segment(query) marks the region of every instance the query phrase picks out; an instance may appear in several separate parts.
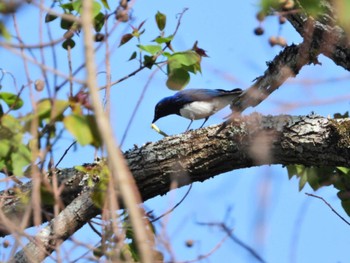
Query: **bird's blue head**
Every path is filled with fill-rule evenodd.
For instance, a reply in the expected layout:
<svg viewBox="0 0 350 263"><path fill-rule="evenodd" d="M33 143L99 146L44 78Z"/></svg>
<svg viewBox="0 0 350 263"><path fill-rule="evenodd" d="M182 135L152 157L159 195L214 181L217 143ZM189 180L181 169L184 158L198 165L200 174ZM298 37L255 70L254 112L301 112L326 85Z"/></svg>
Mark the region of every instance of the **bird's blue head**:
<svg viewBox="0 0 350 263"><path fill-rule="evenodd" d="M168 97L164 98L163 99L159 101L155 107L155 111L154 118L152 122L153 123L154 123L159 119L168 115L175 114L179 115L179 111L181 107L181 106L177 100L175 100L173 96Z"/></svg>

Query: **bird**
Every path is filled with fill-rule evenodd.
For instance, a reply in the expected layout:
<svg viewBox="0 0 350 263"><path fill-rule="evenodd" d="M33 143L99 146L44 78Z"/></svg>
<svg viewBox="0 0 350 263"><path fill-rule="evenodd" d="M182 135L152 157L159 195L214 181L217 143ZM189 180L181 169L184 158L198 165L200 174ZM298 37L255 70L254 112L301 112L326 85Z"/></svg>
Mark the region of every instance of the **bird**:
<svg viewBox="0 0 350 263"><path fill-rule="evenodd" d="M232 90L214 89L191 89L181 90L172 96L166 97L161 100L156 104L154 118L151 124L153 124L159 119L168 115L175 114L191 120L186 130L187 132L194 120L205 119L200 128L202 128L209 118L209 117L233 102L233 101L237 99L242 92L242 89L237 88Z"/></svg>

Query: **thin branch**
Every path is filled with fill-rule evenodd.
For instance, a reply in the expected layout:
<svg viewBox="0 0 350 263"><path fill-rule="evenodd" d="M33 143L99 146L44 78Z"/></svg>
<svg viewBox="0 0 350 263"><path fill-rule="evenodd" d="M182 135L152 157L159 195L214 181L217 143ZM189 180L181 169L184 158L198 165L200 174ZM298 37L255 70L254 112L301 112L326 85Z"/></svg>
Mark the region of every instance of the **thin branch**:
<svg viewBox="0 0 350 263"><path fill-rule="evenodd" d="M215 226L221 228L227 235L229 237L236 243L240 246L246 250L257 260L262 263L266 263L265 262L262 258L255 250L245 243L238 238L234 235L233 234L233 230L229 229L227 225L224 223L211 222L205 223L201 222L197 222L198 225L211 226Z"/></svg>
<svg viewBox="0 0 350 263"><path fill-rule="evenodd" d="M134 109L128 122L125 130L120 143L120 146L121 148L124 142L135 117L140 105L149 86L154 76L158 71L158 69L157 69L152 72L143 88L142 92L141 93Z"/></svg>
<svg viewBox="0 0 350 263"><path fill-rule="evenodd" d="M199 255L196 259L180 262L181 263L191 263L200 261L209 257L210 256L220 248L229 236L229 234L228 234L222 238L221 241L216 244L214 248L207 253L202 255Z"/></svg>
<svg viewBox="0 0 350 263"><path fill-rule="evenodd" d="M221 224L221 228L228 234L231 239L232 240L237 244L246 250L257 260L262 263L265 263L266 261L252 248L237 237L236 236L232 234L232 230L229 229L226 225L227 224Z"/></svg>
<svg viewBox="0 0 350 263"><path fill-rule="evenodd" d="M350 225L350 222L348 221L337 212L323 197L308 193L304 193L307 195L315 198L321 199L335 214L347 224Z"/></svg>
<svg viewBox="0 0 350 263"><path fill-rule="evenodd" d="M190 184L190 186L185 194L179 202L169 210L164 213L161 215L149 221L152 223L153 223L158 220L174 211L186 198L190 192L190 191L192 188L192 184Z"/></svg>
<svg viewBox="0 0 350 263"><path fill-rule="evenodd" d="M72 147L77 143L77 141L73 141L75 142L72 142L62 155L59 160L55 166L56 169L58 166L67 154L71 148Z"/></svg>

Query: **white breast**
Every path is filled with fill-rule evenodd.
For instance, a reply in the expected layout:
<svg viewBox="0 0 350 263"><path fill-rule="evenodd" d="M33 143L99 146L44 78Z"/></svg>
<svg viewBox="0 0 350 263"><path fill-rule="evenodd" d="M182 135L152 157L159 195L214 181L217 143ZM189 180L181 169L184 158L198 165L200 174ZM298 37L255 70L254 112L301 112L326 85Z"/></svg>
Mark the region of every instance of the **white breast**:
<svg viewBox="0 0 350 263"><path fill-rule="evenodd" d="M198 101L190 103L184 106L180 111L181 116L193 120L202 119L208 117L212 115L226 106L231 102L232 99L229 95L228 97L224 97L216 98L211 101Z"/></svg>

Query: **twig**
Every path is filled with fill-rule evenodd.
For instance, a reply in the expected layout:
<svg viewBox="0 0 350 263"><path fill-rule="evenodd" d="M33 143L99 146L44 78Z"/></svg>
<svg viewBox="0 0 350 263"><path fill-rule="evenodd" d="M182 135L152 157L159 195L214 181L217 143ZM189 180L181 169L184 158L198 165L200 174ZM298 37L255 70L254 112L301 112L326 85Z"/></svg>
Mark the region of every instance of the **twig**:
<svg viewBox="0 0 350 263"><path fill-rule="evenodd" d="M244 248L246 250L255 258L260 262L263 263L267 262L255 251L255 250L241 240L239 238L232 234L232 231L224 224L222 224L221 227L229 236L231 239L232 240L240 246Z"/></svg>
<svg viewBox="0 0 350 263"><path fill-rule="evenodd" d="M158 220L172 212L185 200L189 193L192 188L192 184L191 183L189 188L181 200L174 206L169 210L164 213L156 218L151 220L150 222L152 223Z"/></svg>
<svg viewBox="0 0 350 263"><path fill-rule="evenodd" d="M102 237L102 235L94 226L91 221L90 219L88 222L88 224L91 228L93 231L94 232L99 236Z"/></svg>
<svg viewBox="0 0 350 263"><path fill-rule="evenodd" d="M68 146L70 147L68 147L60 158L56 165L55 166L56 169L60 163L64 158L70 149L72 147L78 142L76 141L75 141Z"/></svg>
<svg viewBox="0 0 350 263"><path fill-rule="evenodd" d="M315 198L321 199L335 214L347 224L350 225L349 221L348 221L337 212L323 197L308 193L304 193L307 195Z"/></svg>
<svg viewBox="0 0 350 263"><path fill-rule="evenodd" d="M142 91L135 107L129 120L123 135L120 143L120 147L122 147L132 123L140 106L146 92L154 76L158 71L158 69L155 69L149 77Z"/></svg>
<svg viewBox="0 0 350 263"><path fill-rule="evenodd" d="M213 249L206 254L202 255L200 255L195 259L187 261L179 262L182 263L189 263L196 262L209 257L210 256L216 251L219 249L229 236L228 234L223 238L222 239L217 245L216 243L216 245Z"/></svg>
<svg viewBox="0 0 350 263"><path fill-rule="evenodd" d="M220 228L225 232L227 233L228 237L230 237L232 241L233 241L246 250L256 259L260 262L263 263L267 262L252 248L234 235L233 234L233 230L229 229L225 223L210 222L208 223L197 222L197 224L202 225L211 226L215 226Z"/></svg>

